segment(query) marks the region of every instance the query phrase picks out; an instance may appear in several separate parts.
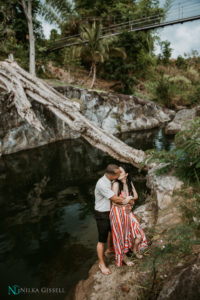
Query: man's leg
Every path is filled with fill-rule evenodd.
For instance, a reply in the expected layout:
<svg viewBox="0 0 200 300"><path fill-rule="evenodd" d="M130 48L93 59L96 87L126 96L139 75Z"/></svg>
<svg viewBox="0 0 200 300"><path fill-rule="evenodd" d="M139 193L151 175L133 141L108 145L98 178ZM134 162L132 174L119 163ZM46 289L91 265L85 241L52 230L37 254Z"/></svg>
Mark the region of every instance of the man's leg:
<svg viewBox="0 0 200 300"><path fill-rule="evenodd" d="M112 253L114 252L113 248L112 235L110 231L109 231L108 235L107 244L107 248L105 252L105 254Z"/></svg>
<svg viewBox="0 0 200 300"><path fill-rule="evenodd" d="M106 275L110 274L112 272L106 266L104 260L104 246L108 238L108 234L110 229L110 225L109 212L105 214L105 213L98 212L96 211L95 213L98 231L98 238L99 240L97 244L97 253L99 261L99 267L102 273Z"/></svg>
<svg viewBox="0 0 200 300"><path fill-rule="evenodd" d="M97 253L99 261L99 268L101 269L102 273L106 275L111 274L111 270L110 272L109 268L107 268L105 264L103 254L104 256L104 243L100 242L98 242L97 245Z"/></svg>

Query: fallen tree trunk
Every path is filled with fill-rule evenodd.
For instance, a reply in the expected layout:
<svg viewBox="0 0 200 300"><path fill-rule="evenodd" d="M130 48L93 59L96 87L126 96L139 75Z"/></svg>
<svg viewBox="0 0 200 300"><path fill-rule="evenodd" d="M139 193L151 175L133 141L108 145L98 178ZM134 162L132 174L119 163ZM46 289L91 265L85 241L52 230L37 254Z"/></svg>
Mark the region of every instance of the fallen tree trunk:
<svg viewBox="0 0 200 300"><path fill-rule="evenodd" d="M55 90L43 81L25 71L11 58L0 63L0 88L8 92L12 98L17 110L18 114L28 122L32 126L40 131L44 129L43 125L41 123L37 118L32 108L29 97L35 101L40 103L43 105L56 115L72 129L79 132L84 139L97 148L107 153L114 158L122 162L129 163L136 167L145 159L145 153L141 150L135 149L127 145L111 134L100 128L93 123L81 114L77 105Z"/></svg>

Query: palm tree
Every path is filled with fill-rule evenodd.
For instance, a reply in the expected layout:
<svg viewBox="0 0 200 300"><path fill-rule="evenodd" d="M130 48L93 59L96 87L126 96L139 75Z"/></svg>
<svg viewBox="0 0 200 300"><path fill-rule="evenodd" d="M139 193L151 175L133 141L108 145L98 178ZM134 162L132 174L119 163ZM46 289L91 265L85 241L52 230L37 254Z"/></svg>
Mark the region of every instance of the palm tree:
<svg viewBox="0 0 200 300"><path fill-rule="evenodd" d="M92 76L92 80L90 88L93 88L96 78L97 69L97 65L104 62L107 59L112 56L118 56L126 58L126 54L124 50L125 49L114 47L112 42L116 41L114 37L107 37L102 38L102 25L98 23L98 24L94 21L92 25L87 24L82 26L81 27L80 37L74 40L77 45L76 47L80 56L91 63L90 73Z"/></svg>

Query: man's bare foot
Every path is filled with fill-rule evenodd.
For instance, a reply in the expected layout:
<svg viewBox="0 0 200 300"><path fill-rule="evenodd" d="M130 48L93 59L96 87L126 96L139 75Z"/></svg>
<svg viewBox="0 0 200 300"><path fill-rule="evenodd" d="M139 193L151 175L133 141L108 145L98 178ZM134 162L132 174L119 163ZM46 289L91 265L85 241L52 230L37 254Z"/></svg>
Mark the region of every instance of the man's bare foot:
<svg viewBox="0 0 200 300"><path fill-rule="evenodd" d="M134 266L134 263L130 261L125 261L127 262L123 262L128 266Z"/></svg>
<svg viewBox="0 0 200 300"><path fill-rule="evenodd" d="M99 268L102 273L102 274L107 275L111 274L111 273L110 269L105 266L106 265L99 264Z"/></svg>

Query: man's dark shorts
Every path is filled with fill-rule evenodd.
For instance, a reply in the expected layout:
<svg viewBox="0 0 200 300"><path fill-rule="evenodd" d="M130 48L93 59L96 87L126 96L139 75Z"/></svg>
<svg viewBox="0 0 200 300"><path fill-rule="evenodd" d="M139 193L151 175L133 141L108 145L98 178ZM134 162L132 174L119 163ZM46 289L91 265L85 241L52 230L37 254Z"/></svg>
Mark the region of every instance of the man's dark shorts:
<svg viewBox="0 0 200 300"><path fill-rule="evenodd" d="M94 210L94 215L96 220L98 231L98 238L99 242L104 243L108 242L107 241L109 231L111 231L110 220L110 216L109 218L110 212L110 211L105 212L101 212Z"/></svg>

